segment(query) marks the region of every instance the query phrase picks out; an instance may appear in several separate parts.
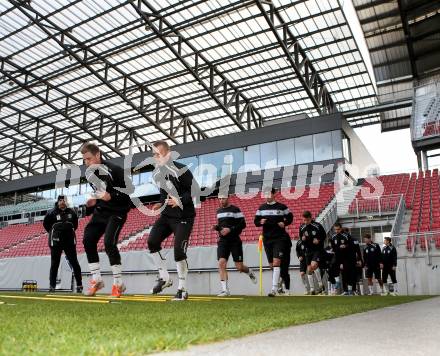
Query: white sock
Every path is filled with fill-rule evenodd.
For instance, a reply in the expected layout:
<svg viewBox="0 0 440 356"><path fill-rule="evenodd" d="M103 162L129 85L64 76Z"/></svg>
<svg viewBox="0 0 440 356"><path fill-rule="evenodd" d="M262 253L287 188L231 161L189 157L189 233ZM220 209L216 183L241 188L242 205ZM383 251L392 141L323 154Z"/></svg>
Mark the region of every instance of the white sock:
<svg viewBox="0 0 440 356"><path fill-rule="evenodd" d="M318 282L318 284L321 288L322 286L322 282L320 269L318 267L314 272Z"/></svg>
<svg viewBox="0 0 440 356"><path fill-rule="evenodd" d="M397 294L397 283L394 283L393 286L395 294L396 292Z"/></svg>
<svg viewBox="0 0 440 356"><path fill-rule="evenodd" d="M154 263L159 273L159 277L165 281L169 281L169 274L166 267L166 258L162 256L160 252L156 252L151 254L153 258Z"/></svg>
<svg viewBox="0 0 440 356"><path fill-rule="evenodd" d="M307 276L309 282L310 288L310 290L314 291L315 290L314 283L313 273L309 274Z"/></svg>
<svg viewBox="0 0 440 356"><path fill-rule="evenodd" d="M222 280L221 279L221 283L222 291L226 291L228 290L227 279L226 281Z"/></svg>
<svg viewBox="0 0 440 356"><path fill-rule="evenodd" d="M178 277L178 289L181 290L187 290L187 282L188 268L187 261L183 260L181 261L176 262Z"/></svg>
<svg viewBox="0 0 440 356"><path fill-rule="evenodd" d="M273 275L272 290L276 290L278 289L278 285L280 276L280 267L273 267Z"/></svg>
<svg viewBox="0 0 440 356"><path fill-rule="evenodd" d="M386 283L384 284L386 292L388 293L389 291L389 287L388 283Z"/></svg>
<svg viewBox="0 0 440 356"><path fill-rule="evenodd" d="M95 262L97 263L89 263L89 268L90 272L92 275L92 279L97 282L100 281L102 281L102 279L100 271L100 267L99 262Z"/></svg>
<svg viewBox="0 0 440 356"><path fill-rule="evenodd" d="M350 293L352 291L352 287L353 286L349 285L348 284L347 289Z"/></svg>
<svg viewBox="0 0 440 356"><path fill-rule="evenodd" d="M112 265L111 267L113 275L113 284L117 285L121 285L122 283L122 266L120 265Z"/></svg>
<svg viewBox="0 0 440 356"><path fill-rule="evenodd" d="M371 294L373 294L373 286L371 285L368 286L369 292Z"/></svg>
<svg viewBox="0 0 440 356"><path fill-rule="evenodd" d="M340 277L338 276L339 277L335 277L335 280L338 285L340 282Z"/></svg>

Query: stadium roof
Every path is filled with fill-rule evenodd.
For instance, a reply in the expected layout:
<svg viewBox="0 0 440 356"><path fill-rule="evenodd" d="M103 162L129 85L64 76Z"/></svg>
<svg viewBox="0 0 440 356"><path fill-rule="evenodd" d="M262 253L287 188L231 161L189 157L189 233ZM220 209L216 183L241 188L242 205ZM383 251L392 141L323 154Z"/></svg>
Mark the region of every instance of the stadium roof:
<svg viewBox="0 0 440 356"><path fill-rule="evenodd" d="M334 111L354 111L377 105L375 82L368 69L368 64L339 1L243 0L156 0L106 1L76 0L26 1L10 0L0 2L0 147L0 180L8 180L55 170L62 164L83 162L78 151L82 142L92 140L101 145L106 157L115 157L129 153L129 145L138 144L136 151L145 149L144 140L166 139L171 143L181 143L258 127L267 121L302 113L314 116ZM365 114L362 118L361 125L379 122L378 116ZM354 127L360 124L356 112L349 119Z"/></svg>
<svg viewBox="0 0 440 356"><path fill-rule="evenodd" d="M383 131L409 127L412 110L412 100L414 79L420 79L425 75L439 68L440 48L440 1L434 0L353 0L370 54L378 89L378 102L384 106L381 115L381 125Z"/></svg>

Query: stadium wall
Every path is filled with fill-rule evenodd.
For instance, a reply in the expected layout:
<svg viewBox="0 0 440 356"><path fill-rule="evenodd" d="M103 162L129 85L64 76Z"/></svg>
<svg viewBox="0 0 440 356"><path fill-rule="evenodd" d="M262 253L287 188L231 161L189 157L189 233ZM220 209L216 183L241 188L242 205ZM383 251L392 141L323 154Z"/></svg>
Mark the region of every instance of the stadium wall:
<svg viewBox="0 0 440 356"><path fill-rule="evenodd" d="M351 163L346 165L346 168L350 175L356 179L363 178L367 176L371 175L372 171L378 170L378 166L376 162L372 156L352 127L348 123L346 120L342 120L342 129L350 140L351 156Z"/></svg>
<svg viewBox="0 0 440 356"><path fill-rule="evenodd" d="M431 256L429 266L425 256L406 257L403 251L398 261L398 270L397 275L399 286L399 294L418 295L433 295L440 294L440 255ZM40 256L36 257L24 257L4 259L0 260L0 289L20 289L23 280L36 280L40 289L45 289L49 287L48 277L50 265L50 256ZM195 247L188 250L188 258L190 270L189 279L190 293L195 294L217 294L219 290L219 278L217 270L216 249L214 245L204 247ZM152 258L146 251L134 251L130 252L121 252L124 277L128 293L148 293L153 285L157 275L154 269ZM258 286L251 283L247 276L232 270L229 273L229 286L233 294L255 295L259 294ZM304 290L299 274L297 258L292 248L290 277L294 294L302 294ZM244 244L244 260L251 268L258 269L258 252L255 244ZM103 275L106 286L103 292L110 293L112 278L107 257L102 252L100 256ZM71 278L70 268L63 257L59 272L61 280L61 288L66 289L70 288ZM263 279L264 293L269 293L271 286L271 272L268 267L266 258L263 253ZM172 250L166 250L168 263L172 278L177 283ZM88 279L88 269L86 257L83 253L79 258L80 266L85 273L84 284ZM169 289L169 293L176 291L176 285ZM230 259L228 268L234 268L233 263Z"/></svg>

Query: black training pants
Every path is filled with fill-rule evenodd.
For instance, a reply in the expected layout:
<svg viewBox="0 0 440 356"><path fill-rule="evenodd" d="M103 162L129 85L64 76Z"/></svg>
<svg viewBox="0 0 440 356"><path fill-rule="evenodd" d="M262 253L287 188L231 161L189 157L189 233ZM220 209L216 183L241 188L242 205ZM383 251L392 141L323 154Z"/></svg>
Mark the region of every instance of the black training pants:
<svg viewBox="0 0 440 356"><path fill-rule="evenodd" d="M77 257L76 246L72 243L70 244L58 244L60 245L50 247L51 251L51 258L50 277L49 275L50 283L50 287L55 288L56 286L56 279L58 270L60 263L61 257L63 250L69 263L73 270L77 286L82 286L81 269Z"/></svg>
<svg viewBox="0 0 440 356"><path fill-rule="evenodd" d="M174 257L176 262L184 260L187 258L186 254L189 238L192 231L194 220L194 218L173 218L164 216L160 216L156 221L148 237L148 247L151 253L159 252L162 248L161 245L163 241L173 233L174 233Z"/></svg>
<svg viewBox="0 0 440 356"><path fill-rule="evenodd" d="M105 251L109 258L110 265L121 265L121 257L117 245L120 232L127 218L127 214L116 214L108 212L95 212L92 217L92 218L85 228L83 241L87 258L89 263L94 263L99 262L99 257L97 247L98 242L102 235L104 235L104 241Z"/></svg>
<svg viewBox="0 0 440 356"><path fill-rule="evenodd" d="M342 261L343 268L341 272L342 276L343 286L344 291L348 291L348 285L352 286L352 290L355 290L356 282L356 262L350 261Z"/></svg>
<svg viewBox="0 0 440 356"><path fill-rule="evenodd" d="M292 244L290 239L286 239L285 246L285 250L281 259L280 270L280 276L284 282L286 289L290 290L290 280L289 269L291 256L291 252Z"/></svg>
<svg viewBox="0 0 440 356"><path fill-rule="evenodd" d="M394 270L393 270L392 266L387 266L385 265L382 271L382 279L384 284L386 284L388 279L388 276L390 276L392 283L397 283L396 275L396 271Z"/></svg>

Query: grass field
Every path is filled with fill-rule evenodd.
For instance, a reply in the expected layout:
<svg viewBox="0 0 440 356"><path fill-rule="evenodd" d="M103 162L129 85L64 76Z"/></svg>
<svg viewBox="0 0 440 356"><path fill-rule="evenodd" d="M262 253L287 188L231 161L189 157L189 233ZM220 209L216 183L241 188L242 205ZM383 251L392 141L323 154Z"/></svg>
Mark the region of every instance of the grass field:
<svg viewBox="0 0 440 356"><path fill-rule="evenodd" d="M246 297L242 299L212 300L197 299L185 302L172 302L161 299L153 300L134 297L130 300L119 300L115 303L109 303L103 298L103 304L84 302L5 298L0 296L0 355L108 355L139 355L157 351L182 349L191 344L206 343L275 329L288 326L307 323L423 299L425 297L280 297L274 298L260 297ZM20 293L7 295L45 297L45 294ZM61 297L61 293L54 296Z"/></svg>

